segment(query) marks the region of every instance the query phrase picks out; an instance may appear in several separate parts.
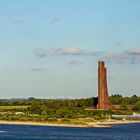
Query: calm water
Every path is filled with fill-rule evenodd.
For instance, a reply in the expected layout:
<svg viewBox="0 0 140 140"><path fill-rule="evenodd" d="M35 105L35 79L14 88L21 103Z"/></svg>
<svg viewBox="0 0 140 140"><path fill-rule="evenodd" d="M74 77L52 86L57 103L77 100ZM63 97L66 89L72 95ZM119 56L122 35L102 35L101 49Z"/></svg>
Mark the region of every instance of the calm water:
<svg viewBox="0 0 140 140"><path fill-rule="evenodd" d="M6 125L0 124L0 140L140 140L140 123L132 123L134 124L129 124L113 125L113 127L109 128L83 128L63 127L56 127L36 126L16 125Z"/></svg>

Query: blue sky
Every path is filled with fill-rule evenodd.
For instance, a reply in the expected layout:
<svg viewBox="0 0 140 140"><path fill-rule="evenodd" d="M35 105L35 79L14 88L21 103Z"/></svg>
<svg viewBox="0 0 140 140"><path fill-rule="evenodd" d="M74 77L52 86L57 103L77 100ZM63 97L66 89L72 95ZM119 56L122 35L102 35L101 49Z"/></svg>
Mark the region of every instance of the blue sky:
<svg viewBox="0 0 140 140"><path fill-rule="evenodd" d="M140 0L59 0L25 0L21 1L17 0L0 0L0 78L0 98L13 98L28 97L51 98L77 98L97 96L97 64L98 60L105 60L108 71L108 87L110 95L118 93L126 96L130 96L134 94L140 95L140 77L139 73L140 65Z"/></svg>

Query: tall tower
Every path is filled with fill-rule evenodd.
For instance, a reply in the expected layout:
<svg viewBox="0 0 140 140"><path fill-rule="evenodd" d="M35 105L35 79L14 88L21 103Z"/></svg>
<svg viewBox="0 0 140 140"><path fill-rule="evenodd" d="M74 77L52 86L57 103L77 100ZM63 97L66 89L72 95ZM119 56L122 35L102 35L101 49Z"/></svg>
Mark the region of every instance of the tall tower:
<svg viewBox="0 0 140 140"><path fill-rule="evenodd" d="M109 109L110 107L110 103L108 95L107 82L107 72L104 61L99 61L98 64L98 102L97 109Z"/></svg>

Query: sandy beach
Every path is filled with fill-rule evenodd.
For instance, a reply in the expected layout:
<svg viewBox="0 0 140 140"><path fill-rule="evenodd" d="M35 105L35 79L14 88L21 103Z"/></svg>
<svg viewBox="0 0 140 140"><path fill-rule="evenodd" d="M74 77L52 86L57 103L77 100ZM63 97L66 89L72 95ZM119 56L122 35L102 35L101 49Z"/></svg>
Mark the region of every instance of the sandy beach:
<svg viewBox="0 0 140 140"><path fill-rule="evenodd" d="M111 121L104 121L100 122L102 121L96 122L89 122L88 125L90 127L111 127L112 125L119 124L123 124L136 123L140 123L140 121L130 120L115 120Z"/></svg>
<svg viewBox="0 0 140 140"><path fill-rule="evenodd" d="M115 124L121 124L136 123L140 123L140 121L136 121L124 120L125 121L121 120L105 121L89 122L88 123L79 125L75 124L69 124L61 123L63 124L59 123L55 123L41 122L34 122L18 121L8 121L0 120L0 124L9 124L24 125L28 125L43 126L58 126L73 127L110 127Z"/></svg>

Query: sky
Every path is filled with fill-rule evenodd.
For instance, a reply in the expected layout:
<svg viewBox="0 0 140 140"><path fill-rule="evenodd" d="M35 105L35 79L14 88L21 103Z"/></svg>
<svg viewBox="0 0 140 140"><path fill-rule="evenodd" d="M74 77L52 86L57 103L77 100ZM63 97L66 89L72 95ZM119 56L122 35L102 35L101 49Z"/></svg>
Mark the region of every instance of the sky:
<svg viewBox="0 0 140 140"><path fill-rule="evenodd" d="M26 98L30 97L43 98L83 98L96 97L98 92L98 71L98 60L104 60L106 64L108 77L108 87L109 95L116 94L121 94L124 96L140 95L140 76L139 72L140 68L140 0L19 0L0 0L0 94L0 98Z"/></svg>

